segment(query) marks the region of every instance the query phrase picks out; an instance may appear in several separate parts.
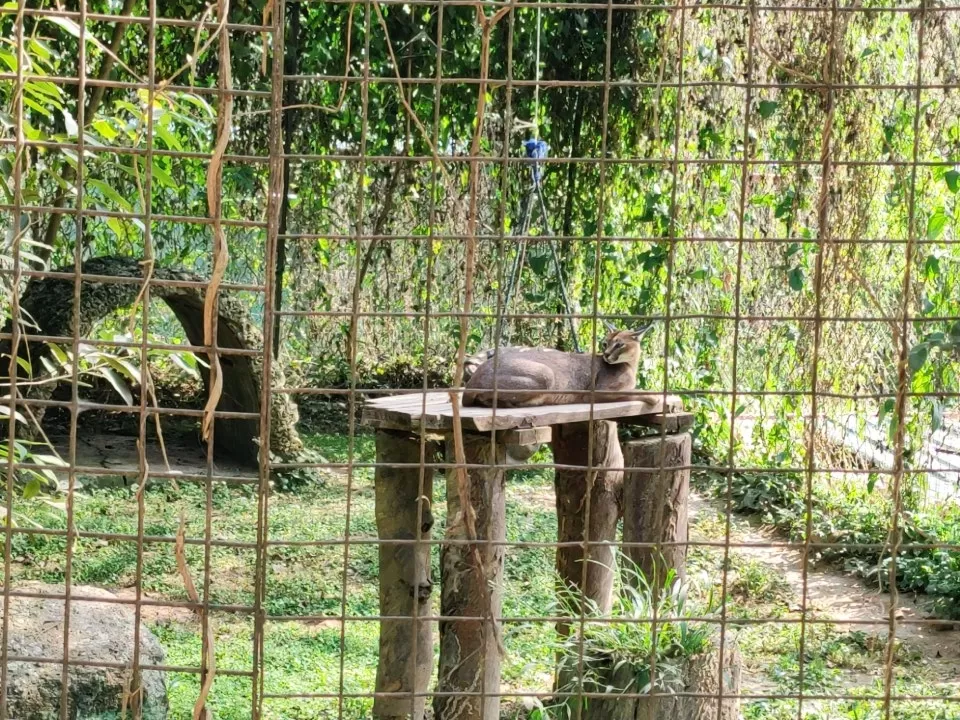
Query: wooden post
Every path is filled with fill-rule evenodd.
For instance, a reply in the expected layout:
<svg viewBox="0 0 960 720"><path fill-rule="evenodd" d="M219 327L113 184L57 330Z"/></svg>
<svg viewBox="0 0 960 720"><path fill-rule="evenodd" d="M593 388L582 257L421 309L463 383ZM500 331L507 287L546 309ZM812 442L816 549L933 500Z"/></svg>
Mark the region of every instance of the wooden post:
<svg viewBox="0 0 960 720"><path fill-rule="evenodd" d="M599 679L585 686L586 691L606 694L586 702L574 697L569 703L571 714L583 720L696 720L735 720L740 717L739 702L742 660L735 639L728 637L722 659L715 637L700 653L684 659L676 676L660 677L655 693L651 693L639 670L649 668L647 657L618 656L604 648L589 648L593 655L601 658L593 670ZM623 450L625 465L623 492L624 543L686 543L691 449L691 435L684 433L664 436L657 435L626 442ZM686 545L680 544L660 548L627 548L625 552L656 588L662 584L667 570L674 569L682 577L685 572ZM721 706L717 699L722 688L724 697ZM640 697L622 697L638 693Z"/></svg>
<svg viewBox="0 0 960 720"><path fill-rule="evenodd" d="M686 659L676 676L671 675L669 682L662 679L658 682L668 687L658 687L653 693L640 679L639 668L649 669L646 658L633 658L631 662L622 662L616 657L599 683L590 682L584 689L589 692L605 694L582 702L576 698L569 704L571 717L582 720L739 720L742 665L742 658L736 639L728 636L722 661L715 638L702 652ZM723 697L722 706L718 708L718 699L722 687ZM622 697L628 693L635 697Z"/></svg>
<svg viewBox="0 0 960 720"><path fill-rule="evenodd" d="M656 435L627 442L624 447L626 470L623 495L624 520L623 535L624 543L676 543L659 548L645 547L627 547L624 552L639 568L654 587L662 585L667 569L674 569L679 577L685 577L686 543L688 539L688 509L691 449L691 436L687 433L661 436Z"/></svg>
<svg viewBox="0 0 960 720"><path fill-rule="evenodd" d="M414 607L418 618L431 615L430 546L428 542L416 545L409 542L390 544L391 540L416 540L418 519L421 540L429 541L433 520L431 508L433 469L425 468L421 493L421 469L417 467L380 467L375 468L375 512L379 538L380 596L380 614L384 616L408 617L412 620L383 620L380 625L379 654L376 687L376 693L398 693L393 697L375 697L373 715L383 720L398 718L423 719L425 707L425 696L414 698L413 693L426 693L432 672L433 652L432 628L430 621L413 621ZM420 437L379 429L376 434L376 463L419 464L421 459ZM426 448L425 462L434 462L439 450L437 443L431 441Z"/></svg>
<svg viewBox="0 0 960 720"><path fill-rule="evenodd" d="M580 422L555 426L553 433L553 451L555 464L580 466L585 469L557 469L555 473L556 502L558 517L558 539L559 543L582 542L584 538L586 498L590 491L589 541L612 542L616 539L623 475L620 469L601 471L587 470L589 459L592 467L623 468L624 460L617 433L617 424L612 421L593 421L593 458L588 458L590 423ZM567 590L575 589L594 602L604 614L611 610L614 573L614 549L612 545L590 545L587 559L586 586L582 587L584 554L582 545L557 548L557 571Z"/></svg>
<svg viewBox="0 0 960 720"><path fill-rule="evenodd" d="M446 617L462 616L481 619L447 620L440 622L440 655L437 692L452 694L435 696L434 707L436 720L499 720L500 696L482 696L478 693L499 693L501 665L498 618L501 614L504 546L488 544L483 541L503 542L506 538L505 515L505 479L506 449L502 441L492 442L489 435L464 433L463 438L466 463L485 466L467 470L469 498L475 513L476 543L464 543L469 539L463 517L457 470L447 470L447 504L448 524L445 538L457 544L444 544L441 551L441 614ZM454 462L453 439L447 439L447 462Z"/></svg>

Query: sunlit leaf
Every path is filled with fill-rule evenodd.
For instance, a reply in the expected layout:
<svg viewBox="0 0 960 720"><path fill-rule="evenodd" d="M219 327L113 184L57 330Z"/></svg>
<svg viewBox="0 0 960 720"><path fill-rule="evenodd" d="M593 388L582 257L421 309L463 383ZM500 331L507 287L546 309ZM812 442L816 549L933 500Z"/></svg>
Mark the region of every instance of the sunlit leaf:
<svg viewBox="0 0 960 720"><path fill-rule="evenodd" d="M152 164L152 176L153 180L158 186L176 189L179 187L170 174L155 160Z"/></svg>
<svg viewBox="0 0 960 720"><path fill-rule="evenodd" d="M201 97L197 95L189 93L179 93L176 99L181 100L198 108L209 118L215 117L215 113L211 106Z"/></svg>
<svg viewBox="0 0 960 720"><path fill-rule="evenodd" d="M939 238L947 224L948 216L942 207L934 211L928 220L926 234L927 240L935 240Z"/></svg>
<svg viewBox="0 0 960 720"><path fill-rule="evenodd" d="M97 119L92 123L92 127L105 139L109 141L116 139L120 134L108 120L102 119Z"/></svg>
<svg viewBox="0 0 960 720"><path fill-rule="evenodd" d="M62 101L64 94L61 88L52 82L48 81L35 80L31 80L25 84L25 89L38 94L44 96L50 100L58 102Z"/></svg>
<svg viewBox="0 0 960 720"><path fill-rule="evenodd" d="M133 395L126 381L111 367L101 367L98 371L114 388L121 396L127 405L133 406Z"/></svg>
<svg viewBox="0 0 960 720"><path fill-rule="evenodd" d="M68 137L75 138L78 136L79 128L77 121L73 117L69 110L63 109L62 111L65 127Z"/></svg>
<svg viewBox="0 0 960 720"><path fill-rule="evenodd" d="M118 239L125 239L127 236L129 231L125 221L115 217L106 217L106 226L116 235Z"/></svg>
<svg viewBox="0 0 960 720"><path fill-rule="evenodd" d="M132 212L132 206L130 202L104 181L94 178L88 178L87 182L91 187L95 188L102 194L104 198L111 201L122 210L128 212Z"/></svg>
<svg viewBox="0 0 960 720"><path fill-rule="evenodd" d="M59 26L70 34L77 38L80 38L80 26L72 20L68 18L57 16L48 16L46 19Z"/></svg>
<svg viewBox="0 0 960 720"><path fill-rule="evenodd" d="M28 46L30 51L40 60L44 62L48 62L53 59L52 51L45 41L35 38L30 38Z"/></svg>
<svg viewBox="0 0 960 720"><path fill-rule="evenodd" d="M154 125L154 132L159 139L161 139L168 149L178 151L183 150L182 143L170 129L164 125Z"/></svg>
<svg viewBox="0 0 960 720"><path fill-rule="evenodd" d="M135 366L127 360L107 353L102 353L101 358L120 374L125 376L137 384L141 383L141 376L140 369Z"/></svg>
<svg viewBox="0 0 960 720"><path fill-rule="evenodd" d="M32 475L30 480L26 484L23 489L23 498L29 500L38 495L42 489L42 484L40 479L37 475Z"/></svg>
<svg viewBox="0 0 960 720"><path fill-rule="evenodd" d="M7 404L0 404L0 416L7 418L11 417L11 407ZM23 423L27 422L25 417L18 411L14 410L12 413L14 418L19 422Z"/></svg>
<svg viewBox="0 0 960 720"><path fill-rule="evenodd" d="M198 358L192 353L185 352L181 353L177 352L170 353L170 358L173 363L190 375L199 378L200 376L198 365Z"/></svg>
<svg viewBox="0 0 960 720"><path fill-rule="evenodd" d="M39 453L34 453L32 456L33 461L39 465L46 465L56 467L67 467L69 464L57 456Z"/></svg>
<svg viewBox="0 0 960 720"><path fill-rule="evenodd" d="M5 50L0 50L0 62L3 62L8 68L13 73L17 72L18 64L16 55Z"/></svg>
<svg viewBox="0 0 960 720"><path fill-rule="evenodd" d="M52 118L53 116L52 112L44 105L37 102L33 99L24 95L22 99L25 106L35 111L48 118Z"/></svg>

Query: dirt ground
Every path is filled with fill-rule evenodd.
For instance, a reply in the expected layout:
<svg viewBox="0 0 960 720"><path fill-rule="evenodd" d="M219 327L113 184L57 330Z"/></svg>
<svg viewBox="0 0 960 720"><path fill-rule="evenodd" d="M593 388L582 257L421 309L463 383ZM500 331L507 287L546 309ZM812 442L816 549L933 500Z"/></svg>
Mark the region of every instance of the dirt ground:
<svg viewBox="0 0 960 720"><path fill-rule="evenodd" d="M889 614L891 596L867 585L857 577L821 563L809 567L806 576L808 617L835 622L839 626L846 622L855 621L847 626L850 630L860 630L875 638L878 649L884 645L889 634ZM895 638L902 640L906 650L919 658L931 678L960 690L960 624L937 620L924 608L922 599L901 593L897 599ZM737 554L760 562L784 579L790 588L789 616L800 618L804 584L803 554L797 547L769 547L771 543L785 543L771 529L738 518L732 531L732 542L749 544L756 543L757 547L737 547ZM751 666L748 660L744 675L743 693L764 692L770 690L770 684L764 674L765 668ZM691 499L691 527L696 527L698 519L723 511L722 503L693 495ZM868 683L872 678L850 671L843 679L843 684L851 687ZM704 537L700 539L723 540Z"/></svg>

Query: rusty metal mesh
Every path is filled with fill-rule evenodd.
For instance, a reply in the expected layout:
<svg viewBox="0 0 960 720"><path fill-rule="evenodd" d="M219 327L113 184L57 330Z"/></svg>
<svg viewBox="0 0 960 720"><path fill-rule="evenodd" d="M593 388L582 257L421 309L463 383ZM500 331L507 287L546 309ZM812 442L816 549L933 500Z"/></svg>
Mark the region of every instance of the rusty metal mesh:
<svg viewBox="0 0 960 720"><path fill-rule="evenodd" d="M128 594L105 601L133 607L136 617L133 670L157 670L198 676L198 713L207 705L216 705L217 678L236 677L249 682L249 717L287 717L270 706L277 701L303 701L302 717L344 717L352 700L369 701L375 696L372 684L362 692L347 691L346 662L351 626L383 621L374 609L359 615L349 613L347 599L356 549L379 544L374 530L351 527L351 502L358 491L354 473L377 467L377 463L356 459L355 441L360 431L357 411L366 399L396 390L362 386L358 371L359 348L376 332L391 333L391 322L423 327L424 368L423 390L431 387L426 371L438 332L452 333L460 343L446 343L447 361L458 354L456 378L462 376L469 324L486 326L497 314L532 327L553 327L555 322L570 317L594 327L605 315L598 301L604 274L612 270L600 257L603 243L642 244L665 242L664 311L646 319L616 312L616 321L653 319L661 329L662 356L652 379L654 389L664 395L681 394L685 400L710 397L725 408L731 431L719 472L727 477L723 537L687 543L723 554L722 599L717 614L693 619L719 626L720 638L726 638L732 626L800 624L799 686L795 692L744 693L742 700L797 700L789 715L801 718L806 708L826 700L874 701L884 717L898 717L898 703L929 701L932 717L954 717L957 695L904 693L897 690L896 652L898 629L912 624L933 628L945 621L901 616L896 585L891 588L889 604L873 617L839 619L810 614L808 591L810 557L826 549L874 548L885 552L895 576L897 556L906 551L936 548L954 554L960 547L955 544L903 539L903 494L912 477L945 470L928 456L920 463L910 454L905 434L917 401L935 398L954 409L960 389L946 386L918 393L910 384L915 323L955 323L960 317L925 312L916 278L926 271L919 258L939 254L944 264L955 239L922 225L928 214L918 178L953 167L955 160L932 157L924 143L925 132L935 136L944 118L924 115L931 98L955 94L960 82L950 71L960 8L931 2L890 5L831 2L807 4L708 3L640 4L565 2L493 2L481 4L457 0L385 0L353 3L346 0L330 0L326 5L349 5L351 21L363 26L366 48L356 39L345 74L287 74L283 59L287 12L284 0L272 0L261 24L231 23L230 4L223 0L187 19L173 17L154 0L144 5L146 14L136 15L140 5L127 3L123 11L91 12L86 3L59 6L18 2L0 7L0 19L11 32L4 47L18 58L24 56L37 23L44 18L78 35L77 75L46 77L25 72L23 62L0 71L0 81L11 89L11 112L4 122L2 146L15 160L6 172L10 196L0 207L10 237L3 272L13 324L5 339L14 350L29 341L61 343L77 357L83 345L130 351L146 369L151 351L188 350L207 357L212 365L208 391L212 399L204 408L167 407L143 390L132 407L85 398L78 363L71 364L63 381L70 386L69 399L31 398L26 394L12 362L6 402L8 421L7 444L12 447L31 412L65 411L69 419L64 467L52 464L46 468L67 479L63 491L66 520L63 530L8 521L5 527L4 578L4 637L6 641L12 599L39 597L33 590L18 588L16 566L23 561L15 551L20 538L45 536L64 538L63 573L67 619L71 605L91 600L71 590L77 541L132 545L137 559ZM507 251L516 238L507 230L509 171L526 172L531 162L516 155L511 127L499 120L499 152L477 131L470 146L447 148L439 146L443 93L480 93L480 114L484 114L484 91L495 86L505 99L497 111L509 117L512 93L535 91L544 95L576 88L599 94L603 109L602 137L593 156L555 156L542 164L561 171L572 163L592 174L600 193L594 236L558 233L556 242L580 242L585 254L594 254L592 277L587 277L591 306L565 312L544 312L528 308L514 311L500 307L501 286L475 286L479 272L487 283L505 276ZM426 297L420 307L373 307L358 284L326 307L276 309L277 289L284 282L277 269L277 246L282 240L287 246L320 241L353 248L354 267L343 270L347 276L365 274L365 252L368 248L420 243L430 248L430 258L446 252L463 253L462 273L435 279L432 263L425 270ZM75 125L85 129L84 107L92 93L125 91L144 94L148 108L165 92L189 91L205 98L217 112L209 121L210 151L176 150L158 142L151 112L141 146L120 149L99 143L81 131L71 139L34 139L25 121L24 85L29 81L47 81L80 99ZM442 21L426 45L435 48L435 77L370 76L369 36L383 23L383 9L416 8L440 13L458 5L477 8L477 36L510 43L506 77L448 77L443 72L443 52L447 52ZM765 308L749 302L750 311L744 311L743 293L756 291L756 278L745 288L744 268L766 253L780 252L799 239L750 226L750 189L782 174L807 173L811 179L805 201L816 219L817 235L799 240L815 245L808 279L813 290L806 303L771 303ZM607 108L611 93L634 93L648 87L671 92L673 100L660 109L678 129L689 111L697 122L708 116L713 93L728 92L740 98L740 136L734 157L713 157L704 146L691 145L679 129L674 130L672 150L667 156L614 156L609 149ZM84 465L76 455L86 412L130 413L138 419L135 533L77 530L73 518L78 476L124 476L131 471ZM602 77L567 80L512 75L514 19L522 12L550 12L556 18L575 13L590 13L606 18L604 43L607 59ZM201 163L206 169L209 214L202 216L153 213L149 200L141 210L108 209L85 199L86 162L105 154L143 159L144 174L138 180L146 198L161 180L153 176L153 157ZM871 694L821 691L804 687L805 639L818 623L887 628L880 683ZM141 232L131 247L144 259L142 275L122 278L81 273L86 251L82 242L72 242L72 270L55 271L31 258L21 220L59 216L66 234L83 239L86 226L111 220L136 223ZM729 617L727 613L728 567L731 550L765 548L801 551L803 560L801 604L794 617ZM804 477L806 516L802 540L736 541L732 536L732 483L733 475L796 473ZM344 478L343 535L324 539L292 539L273 527L271 511L273 473L318 469ZM350 95L359 135L358 150L307 155L284 143L285 88L290 84L327 83ZM812 531L814 483L829 482L835 473L854 478L882 477L881 487L891 498L890 533L885 543L866 542L853 538L817 538ZM427 230L414 233L372 221L369 207L377 203L364 186L366 167L426 167L436 187L448 181L450 175L467 171L469 180L459 206L441 205L432 189L426 203ZM321 457L282 457L271 454L271 410L278 397L301 399L315 395L345 403L346 458L336 463ZM295 380L284 387L277 384L270 342L279 327L297 321L311 322L324 333L335 327L345 339L350 380L344 387L320 387ZM266 681L270 666L296 662L274 648L269 658L264 640L270 628L286 622L337 626L340 663L332 683L318 681L316 692L289 692ZM291 231L281 225L285 167L313 164L339 166L356 183L352 197L341 205L349 216L336 228L323 232ZM268 611L269 600L291 588L271 586L272 566L282 562L286 548L342 548L342 563L328 571L340 575L340 597L332 599L339 610L318 614ZM666 237L610 233L605 227L608 174L628 167L665 168L674 181L662 194L669 230ZM807 426L801 462L746 466L738 460L736 426L759 421L748 414L740 419L744 402L791 399ZM905 156L881 152L875 157L845 153L846 146L833 136L837 112L850 112L849 102L838 111L840 96L861 98L865 105L900 98L911 114L912 151ZM753 156L756 128L765 118L759 107L783 90L801 92L809 102L822 101L823 115L810 129L818 134L819 156L785 159ZM842 391L821 383L821 356L844 352L845 329L852 324L885 328L887 332L887 361L896 365L897 383L884 392L852 387ZM904 18L911 38L902 76L849 78L845 71L843 45L846 29L855 17L878 16ZM729 387L691 388L678 386L667 370L676 362L671 333L678 325L710 321L729 323L732 335L727 363L733 380ZM757 329L777 323L794 323L805 328L809 347L809 367L785 386L744 387L737 378L742 348L758 342ZM889 436L890 459L887 467L851 466L841 453L833 457L824 442L824 424L841 418L843 404L868 402L890 402L889 414L896 419ZM667 12L672 35L663 45L671 60L661 77L613 77L611 56L623 50L613 42L614 17L620 13ZM363 138L368 134L369 88L381 85L397 86L399 93L430 92L434 109L431 117L418 117L411 132L422 141L414 149L368 152ZM842 217L840 189L853 175L861 187L872 176L879 185L891 176L905 185L906 232L875 237L858 236L856 218ZM679 196L682 184L713 167L737 168L738 182L729 189L736 230L733 234L687 233ZM140 626L148 609L155 614L161 609L193 611L202 649L195 664L155 666L142 662L139 653ZM83 283L124 284L134 287L141 338L104 339L81 336L79 321ZM725 77L708 76L683 64L690 57L684 46L695 18L712 12L746 28L737 57L742 64ZM220 63L217 86L191 85L187 71L171 81L156 74L158 28L174 28L218 46ZM731 263L720 271L721 288L731 300L727 312L703 311L688 295L690 288L679 283L676 259L676 247L712 244L732 248ZM203 527L192 526L178 535L152 533L143 492L147 479L172 485L195 483L206 493ZM146 332L156 307L150 299L172 289L194 290L203 296L212 313L205 318L203 343L162 343ZM154 266L152 233L159 227L203 229L211 240L204 263L213 279L164 277ZM147 449L156 427L175 417L202 424L207 443L205 472L185 473L148 462ZM58 336L37 336L21 313L20 295L27 280L60 279L72 286L73 332ZM838 301L837 287L856 287L860 279L849 267L837 272L845 248L888 248L889 271L901 279L899 294L851 304ZM215 462L216 432L213 419L254 420L259 428L259 466L256 475L227 472ZM219 348L215 307L218 294L251 298L259 310L253 322L259 326L265 348ZM73 198L43 205L23 180L28 160L40 152L74 157ZM258 414L235 409L214 409L223 391L221 363L251 357L260 376ZM268 186L256 188L258 203L243 219L222 217L222 173L227 166L267 168ZM214 556L222 551L252 556L251 602L216 600ZM139 34L143 41L144 66L135 71L99 75L90 68L90 52L102 59L111 31ZM238 665L233 657L221 668L212 663L218 642L212 630L213 619L224 613L249 621L249 655ZM185 599L173 600L146 593L153 580L144 560L149 550L157 548L175 561L185 586ZM779 16L796 17L803 27L819 26L818 44L806 70L799 70L789 54L802 52L791 45L793 38L768 32L767 22ZM0 692L5 692L11 663L57 664L65 680L73 667L92 663L70 655L69 619L64 626L62 654L52 657L16 656L3 643ZM217 527L214 487L225 482L244 491L231 493L230 502L250 505L253 526L241 529ZM245 86L228 72L231 42L238 48L263 47L265 73ZM260 263L253 282L224 278L225 262L234 243L252 242ZM231 128L255 114L268 115L268 134L245 144L242 154L232 151ZM18 472L27 465L11 451L7 454L5 517L15 518L19 501ZM547 612L493 618L501 625L537 624L605 622L594 618L559 616ZM433 470L466 471L477 467L429 457L424 438L419 466L424 484ZM502 698L555 698L553 688L541 686L502 689ZM506 551L553 551L559 543L513 540L501 543ZM181 560L190 547L203 552L202 574L196 578ZM422 538L418 535L408 543L419 547L457 544L455 540ZM488 197L499 197L499 205L487 215L490 224L478 220ZM68 701L68 684L63 682L60 717L72 717ZM433 615L417 620L434 623L471 619ZM688 469L695 472L719 468L695 460ZM532 462L528 467L565 469L561 464ZM769 68L783 68L779 81L769 81ZM311 715L310 701L331 701ZM656 616L633 619L638 623L658 623ZM499 180L483 175L499 167ZM303 104L301 112L324 112ZM397 267L390 270L403 276L409 268ZM868 201L856 210L870 214ZM297 268L287 267L282 271L295 276ZM297 284L310 279L296 274ZM870 287L857 289L869 297ZM850 347L851 358L861 350ZM130 714L140 713L133 702ZM593 331L594 343L602 332ZM151 384L145 373L144 388ZM484 22L491 35L484 36Z"/></svg>

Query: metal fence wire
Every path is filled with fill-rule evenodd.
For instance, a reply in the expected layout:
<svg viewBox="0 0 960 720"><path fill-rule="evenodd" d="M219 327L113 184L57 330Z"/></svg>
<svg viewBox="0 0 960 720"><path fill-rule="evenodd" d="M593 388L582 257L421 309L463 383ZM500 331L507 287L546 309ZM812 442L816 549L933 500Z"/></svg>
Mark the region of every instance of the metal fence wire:
<svg viewBox="0 0 960 720"><path fill-rule="evenodd" d="M12 1L0 4L0 273L6 290L2 344L5 481L0 718L582 718L960 718L960 508L957 503L960 342L960 100L960 8L944 2L476 2L472 0L170 0ZM498 345L602 351L608 326L641 328L636 397L604 397L594 355L582 395L562 407L461 408L463 385ZM515 389L494 353L494 396Z"/></svg>

